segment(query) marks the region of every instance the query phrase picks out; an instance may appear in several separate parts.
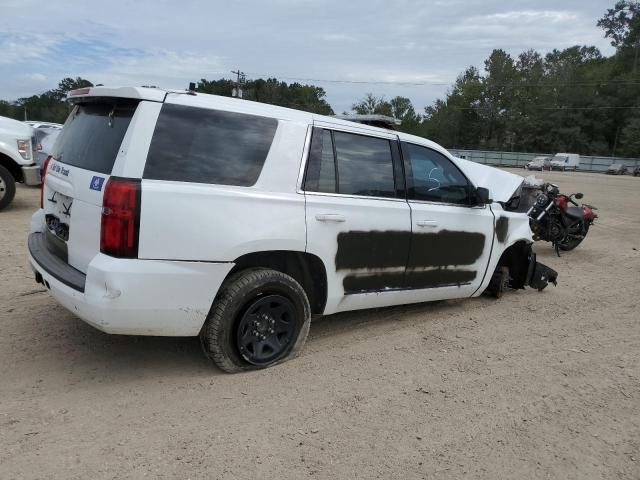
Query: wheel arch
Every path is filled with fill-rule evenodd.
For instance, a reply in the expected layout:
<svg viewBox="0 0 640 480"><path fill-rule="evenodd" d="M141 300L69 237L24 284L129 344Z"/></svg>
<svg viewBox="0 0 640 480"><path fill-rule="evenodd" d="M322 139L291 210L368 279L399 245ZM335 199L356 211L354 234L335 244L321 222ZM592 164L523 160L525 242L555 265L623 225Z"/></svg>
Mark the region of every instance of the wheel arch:
<svg viewBox="0 0 640 480"><path fill-rule="evenodd" d="M511 279L511 284L512 288L523 288L526 284L528 270L530 261L531 249L532 243L530 239L522 238L511 243L502 253L496 265L496 270L501 267L505 266L509 268L509 272Z"/></svg>
<svg viewBox="0 0 640 480"><path fill-rule="evenodd" d="M272 250L247 253L234 260L234 266L226 278L240 271L251 268L266 268L278 271L288 275L295 279L306 292L313 314L323 314L327 299L327 278L326 269L321 259L315 255L307 252L284 250Z"/></svg>
<svg viewBox="0 0 640 480"><path fill-rule="evenodd" d="M4 153L0 152L0 164L8 170L11 174L16 182L22 182L23 180L22 171L21 166L16 163L14 159Z"/></svg>

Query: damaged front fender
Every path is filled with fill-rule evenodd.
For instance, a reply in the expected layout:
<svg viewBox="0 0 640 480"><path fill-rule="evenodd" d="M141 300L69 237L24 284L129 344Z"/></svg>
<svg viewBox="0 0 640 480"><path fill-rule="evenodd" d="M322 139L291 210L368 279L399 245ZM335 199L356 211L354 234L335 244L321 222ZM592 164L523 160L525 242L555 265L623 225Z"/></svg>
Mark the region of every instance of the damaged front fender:
<svg viewBox="0 0 640 480"><path fill-rule="evenodd" d="M536 261L536 254L532 252L530 254L529 267L526 282L527 285L540 291L544 289L550 282L557 286L557 281L558 273L550 267Z"/></svg>
<svg viewBox="0 0 640 480"><path fill-rule="evenodd" d="M557 281L558 273L549 267L537 261L536 254L533 252L531 244L523 241L519 241L504 251L492 276L488 286L486 292L499 299L507 289L522 289L527 286L542 291L550 282L557 286Z"/></svg>

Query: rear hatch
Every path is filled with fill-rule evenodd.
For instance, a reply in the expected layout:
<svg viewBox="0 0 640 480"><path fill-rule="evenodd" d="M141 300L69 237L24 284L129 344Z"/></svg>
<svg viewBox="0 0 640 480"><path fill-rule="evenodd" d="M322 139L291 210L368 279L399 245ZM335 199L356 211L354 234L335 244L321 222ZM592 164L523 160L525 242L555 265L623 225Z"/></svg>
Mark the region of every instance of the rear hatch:
<svg viewBox="0 0 640 480"><path fill-rule="evenodd" d="M100 229L103 193L105 185L112 171L117 155L138 105L138 100L93 97L90 102L75 105L55 143L47 168L43 193L43 206L46 224L45 241L48 250L76 269L86 274L89 263L100 250Z"/></svg>

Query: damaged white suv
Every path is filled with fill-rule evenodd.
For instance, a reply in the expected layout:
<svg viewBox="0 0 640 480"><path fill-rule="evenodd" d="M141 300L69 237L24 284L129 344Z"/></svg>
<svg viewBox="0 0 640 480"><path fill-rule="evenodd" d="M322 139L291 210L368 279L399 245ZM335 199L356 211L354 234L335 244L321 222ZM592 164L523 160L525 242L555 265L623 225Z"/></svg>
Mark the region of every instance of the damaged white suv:
<svg viewBox="0 0 640 480"><path fill-rule="evenodd" d="M230 98L156 89L91 87L70 92L69 98L75 105L46 164L41 209L34 214L28 242L29 259L37 278L63 306L95 327L109 333L200 337L206 353L222 370L235 371L267 367L296 355L306 339L312 315L409 303L478 296L487 289L498 295L505 288L544 287L557 273L535 261L527 216L507 207L523 179L506 172L454 158L440 146L422 138L294 110Z"/></svg>

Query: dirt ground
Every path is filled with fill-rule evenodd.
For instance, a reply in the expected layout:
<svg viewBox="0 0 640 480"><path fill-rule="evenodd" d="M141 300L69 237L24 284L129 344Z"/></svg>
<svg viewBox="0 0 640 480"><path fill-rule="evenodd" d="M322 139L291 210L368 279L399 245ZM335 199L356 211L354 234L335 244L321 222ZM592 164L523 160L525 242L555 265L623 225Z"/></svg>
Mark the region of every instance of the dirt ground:
<svg viewBox="0 0 640 480"><path fill-rule="evenodd" d="M110 336L99 332L64 310L35 282L26 262L25 245L30 216L39 202L38 189L19 188L13 205L0 214L0 479L59 478L293 478L352 479L363 478L504 478L639 479L640 471L640 178L557 172L541 175L558 183L563 192L583 191L585 202L597 205L600 217L579 249L557 258L548 244L535 244L540 260L559 271L559 285L539 293L532 290L513 292L498 300L481 298L340 314L316 320L302 357L269 370L239 375L222 374L203 357L196 339Z"/></svg>

